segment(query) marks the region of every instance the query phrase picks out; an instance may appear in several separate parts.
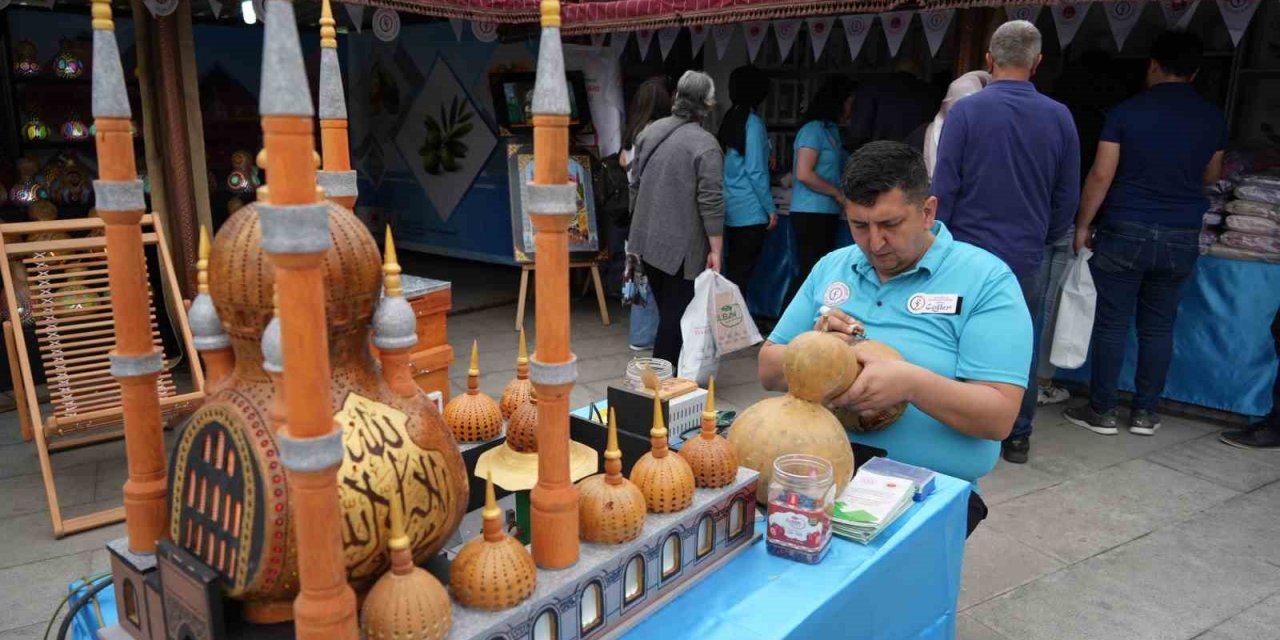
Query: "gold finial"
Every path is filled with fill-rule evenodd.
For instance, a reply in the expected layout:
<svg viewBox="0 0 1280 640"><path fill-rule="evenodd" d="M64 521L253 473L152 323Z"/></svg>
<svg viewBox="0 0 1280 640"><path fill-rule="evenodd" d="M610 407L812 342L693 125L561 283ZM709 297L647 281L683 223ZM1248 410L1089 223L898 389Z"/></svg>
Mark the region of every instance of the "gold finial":
<svg viewBox="0 0 1280 640"><path fill-rule="evenodd" d="M397 259L391 225L386 226L385 237L384 262L383 268L385 296L390 297L400 297L403 293L400 275L402 271Z"/></svg>
<svg viewBox="0 0 1280 640"><path fill-rule="evenodd" d="M662 413L662 403L659 395L655 392L654 399L654 410L652 426L650 433L651 438L660 438L664 440L668 437L668 432L665 426Z"/></svg>
<svg viewBox="0 0 1280 640"><path fill-rule="evenodd" d="M608 423L608 432L606 449L603 456L607 460L620 460L622 455L618 445L617 437L616 416L615 408L609 408Z"/></svg>
<svg viewBox="0 0 1280 640"><path fill-rule="evenodd" d="M478 341L473 340L473 344L470 359L470 364L468 372L469 376L479 376L478 357Z"/></svg>
<svg viewBox="0 0 1280 640"><path fill-rule="evenodd" d="M388 548L393 551L409 549L410 545L410 540L406 533L404 520L403 507L401 503L402 497L401 491L398 488L391 500L391 537L388 543Z"/></svg>
<svg viewBox="0 0 1280 640"><path fill-rule="evenodd" d="M494 486L491 475L491 473L486 473L486 492L485 505L481 515L484 520L489 521L497 519L502 516L502 512L497 503Z"/></svg>
<svg viewBox="0 0 1280 640"><path fill-rule="evenodd" d="M527 365L529 361L525 329L521 328L519 336L519 348L517 361L517 365Z"/></svg>
<svg viewBox="0 0 1280 640"><path fill-rule="evenodd" d="M210 253L210 241L207 227L201 225L200 232L198 250L198 259L196 264L198 281L198 294L208 294L210 290L209 286L208 269Z"/></svg>
<svg viewBox="0 0 1280 640"><path fill-rule="evenodd" d="M329 0L322 0L320 24L320 30L321 38L320 45L322 48L337 49L337 44L336 36L337 34L335 27L337 22L334 19Z"/></svg>
<svg viewBox="0 0 1280 640"><path fill-rule="evenodd" d="M702 415L703 419L708 419L715 420L716 416L715 401L715 380L714 376L711 376L709 381L707 397Z"/></svg>
<svg viewBox="0 0 1280 640"><path fill-rule="evenodd" d="M267 151L264 146L255 157L255 163L258 168L262 170L267 170Z"/></svg>
<svg viewBox="0 0 1280 640"><path fill-rule="evenodd" d="M322 159L318 151L313 150L313 161L314 165L317 170L322 167Z"/></svg>
<svg viewBox="0 0 1280 640"><path fill-rule="evenodd" d="M541 26L545 28L551 27L558 28L561 26L560 1L556 0L541 0L540 6L541 12Z"/></svg>
<svg viewBox="0 0 1280 640"><path fill-rule="evenodd" d="M92 14L92 28L95 30L114 31L114 26L112 12L109 0L93 0L91 12Z"/></svg>

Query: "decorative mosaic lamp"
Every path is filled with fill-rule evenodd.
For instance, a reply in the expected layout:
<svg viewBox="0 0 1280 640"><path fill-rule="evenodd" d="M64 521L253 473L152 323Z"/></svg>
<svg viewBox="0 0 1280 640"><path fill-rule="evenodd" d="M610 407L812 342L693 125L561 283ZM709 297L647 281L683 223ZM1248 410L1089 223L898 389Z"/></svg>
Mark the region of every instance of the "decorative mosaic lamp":
<svg viewBox="0 0 1280 640"><path fill-rule="evenodd" d="M581 481L578 486L579 492L580 536L583 541L604 544L619 544L636 539L642 532L647 508L645 496L637 486L622 475L621 451L618 446L615 411L611 408L609 412L607 445L604 454L604 473L591 476Z"/></svg>
<svg viewBox="0 0 1280 640"><path fill-rule="evenodd" d="M685 458L670 453L668 445L668 433L663 420L661 398L655 393L653 421L650 433L651 451L636 462L631 471L631 479L644 494L649 512L668 513L680 511L687 508L692 504L695 482L693 470Z"/></svg>
<svg viewBox="0 0 1280 640"><path fill-rule="evenodd" d="M483 442L497 437L501 434L503 423L502 413L497 403L489 396L479 391L478 344L473 341L468 379L468 389L465 394L454 397L445 408L444 417L447 425L457 439L462 442Z"/></svg>
<svg viewBox="0 0 1280 640"><path fill-rule="evenodd" d="M405 530L401 495L398 491L391 501L391 537L387 544L390 557L390 570L381 577L367 594L361 612L361 631L367 640L440 640L447 635L452 623L452 608L447 590L433 575L415 565L409 537Z"/></svg>
<svg viewBox="0 0 1280 640"><path fill-rule="evenodd" d="M538 418L538 409L536 393L534 391L528 401L519 406L509 418L506 437L506 445L517 452L528 453L537 453L536 429Z"/></svg>
<svg viewBox="0 0 1280 640"><path fill-rule="evenodd" d="M227 178L226 186L229 191L236 194L246 194L254 192L261 184L260 176L253 163L253 159L248 152L241 150L233 153L231 159L232 169Z"/></svg>
<svg viewBox="0 0 1280 640"><path fill-rule="evenodd" d="M491 611L503 610L517 605L532 594L536 585L536 567L530 552L518 541L503 531L503 514L496 501L492 477L486 480L486 500L482 515L482 535L468 542L459 552L450 569L450 587L454 597L462 606Z"/></svg>
<svg viewBox="0 0 1280 640"><path fill-rule="evenodd" d="M36 45L29 40L24 40L15 45L15 60L13 66L13 70L18 77L29 78L40 75L41 69L41 65L38 59L38 51Z"/></svg>
<svg viewBox="0 0 1280 640"><path fill-rule="evenodd" d="M41 184L37 176L38 166L37 161L30 157L24 157L18 161L19 178L9 190L9 199L17 206L29 206L37 201L47 199L48 195L47 189Z"/></svg>
<svg viewBox="0 0 1280 640"><path fill-rule="evenodd" d="M79 142L88 140L90 137L89 128L81 119L79 114L74 113L60 126L60 133L65 140Z"/></svg>
<svg viewBox="0 0 1280 640"><path fill-rule="evenodd" d="M37 113L31 113L23 127L23 134L25 139L32 142L44 141L48 139L50 135L50 130Z"/></svg>
<svg viewBox="0 0 1280 640"><path fill-rule="evenodd" d="M688 461L694 473L696 485L703 488L716 488L726 486L737 478L738 460L736 451L726 438L717 434L716 427L715 392L715 382L713 376L709 382L705 408L701 416L701 430L698 436L685 442L678 454Z"/></svg>
<svg viewBox="0 0 1280 640"><path fill-rule="evenodd" d="M505 419L511 420L514 413L531 399L533 386L528 376L529 368L529 361L525 331L522 327L519 338L519 350L516 362L516 377L504 389L500 403L502 414Z"/></svg>
<svg viewBox="0 0 1280 640"><path fill-rule="evenodd" d="M85 66L83 62L74 50L70 47L68 42L64 40L54 61L54 73L59 79L71 80L82 78L85 70Z"/></svg>

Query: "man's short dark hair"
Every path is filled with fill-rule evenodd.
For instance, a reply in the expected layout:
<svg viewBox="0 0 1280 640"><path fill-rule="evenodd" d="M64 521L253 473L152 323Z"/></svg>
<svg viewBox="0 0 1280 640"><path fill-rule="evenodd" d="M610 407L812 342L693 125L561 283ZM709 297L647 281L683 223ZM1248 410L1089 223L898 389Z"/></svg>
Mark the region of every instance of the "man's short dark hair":
<svg viewBox="0 0 1280 640"><path fill-rule="evenodd" d="M919 151L903 143L888 141L876 141L867 144L858 149L848 161L842 179L842 190L847 199L859 205L868 207L873 206L882 194L901 189L910 202L921 203L928 197L929 180L923 157Z"/></svg>
<svg viewBox="0 0 1280 640"><path fill-rule="evenodd" d="M1196 34L1180 30L1170 30L1164 32L1156 38L1151 49L1151 57L1167 73L1182 78L1189 78L1200 69L1203 57L1203 42Z"/></svg>

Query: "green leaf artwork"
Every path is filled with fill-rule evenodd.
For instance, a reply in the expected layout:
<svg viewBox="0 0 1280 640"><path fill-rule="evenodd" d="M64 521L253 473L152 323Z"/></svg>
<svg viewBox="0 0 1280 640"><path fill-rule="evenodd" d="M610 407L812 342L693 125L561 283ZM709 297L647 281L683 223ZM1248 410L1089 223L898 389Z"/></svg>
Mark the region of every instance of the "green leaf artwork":
<svg viewBox="0 0 1280 640"><path fill-rule="evenodd" d="M474 129L473 114L462 99L456 95L448 105L441 104L438 119L430 115L425 116L426 137L420 152L426 172L433 175L457 171L461 168L459 162L465 158L469 150L463 139Z"/></svg>

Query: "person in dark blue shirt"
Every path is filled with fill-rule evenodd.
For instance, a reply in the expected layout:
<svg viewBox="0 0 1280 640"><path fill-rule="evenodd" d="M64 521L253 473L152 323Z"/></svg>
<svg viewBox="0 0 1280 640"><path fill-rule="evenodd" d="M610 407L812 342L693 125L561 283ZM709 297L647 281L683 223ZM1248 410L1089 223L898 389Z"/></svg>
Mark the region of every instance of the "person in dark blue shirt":
<svg viewBox="0 0 1280 640"><path fill-rule="evenodd" d="M1093 164L1083 190L1074 243L1077 253L1087 245L1095 248L1089 267L1098 293L1092 335L1092 358L1089 405L1066 411L1068 421L1105 436L1117 433L1117 387L1129 328L1137 316L1138 360L1129 431L1141 435L1153 435L1161 421L1154 411L1163 390L1173 347L1172 330L1184 283L1192 273L1198 254L1198 234L1209 205L1202 188L1219 180L1227 131L1222 112L1198 95L1191 85L1200 67L1204 47L1198 37L1190 33L1170 31L1159 36L1153 44L1147 75L1149 90L1115 107L1108 115ZM1101 209L1104 217L1091 238L1090 226Z"/></svg>
<svg viewBox="0 0 1280 640"><path fill-rule="evenodd" d="M993 81L979 92L958 101L949 111L941 132L932 189L939 202L937 218L947 224L955 239L982 247L1002 259L1016 275L1032 318L1038 317L1040 269L1046 246L1067 234L1079 202L1079 140L1070 112L1064 105L1038 93L1029 80L1041 60L1041 33L1028 21L1010 21L998 27L991 39L987 58ZM1034 375L1037 363L1032 357L1027 394L1012 432L1002 445L1002 455L1008 462L1023 463L1027 460L1037 396Z"/></svg>

